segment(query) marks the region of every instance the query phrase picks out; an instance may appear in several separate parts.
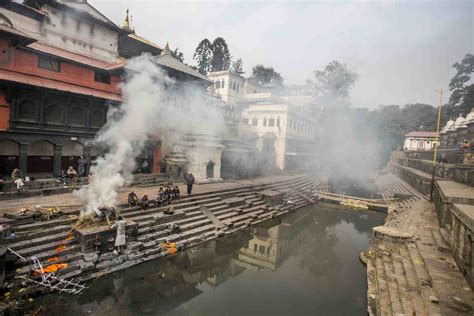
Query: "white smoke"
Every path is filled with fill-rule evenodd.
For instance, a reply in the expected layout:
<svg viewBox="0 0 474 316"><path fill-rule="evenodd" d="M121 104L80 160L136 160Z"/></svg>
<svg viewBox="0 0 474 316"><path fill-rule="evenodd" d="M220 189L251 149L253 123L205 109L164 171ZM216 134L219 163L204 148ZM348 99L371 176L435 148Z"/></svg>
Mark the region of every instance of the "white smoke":
<svg viewBox="0 0 474 316"><path fill-rule="evenodd" d="M210 104L204 93L204 89L190 85L178 84L166 76L151 60L150 55L142 55L128 61L126 69L126 80L121 86L123 102L119 108L109 107L107 124L99 132L95 141L96 145L106 148L107 152L103 157L98 157L91 167L92 175L88 186L75 192L86 205L86 212L96 211L102 207L111 207L117 204L118 189L124 185L136 167L136 159L141 153L150 137L158 133L165 134L171 132L176 141L186 133L194 132L218 134L222 129L224 121L219 111Z"/></svg>

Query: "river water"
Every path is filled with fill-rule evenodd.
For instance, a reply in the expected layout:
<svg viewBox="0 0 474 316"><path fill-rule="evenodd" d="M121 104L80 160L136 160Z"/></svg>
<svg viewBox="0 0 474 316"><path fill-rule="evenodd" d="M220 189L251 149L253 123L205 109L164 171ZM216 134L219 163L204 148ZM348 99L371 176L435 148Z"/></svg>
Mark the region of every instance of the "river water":
<svg viewBox="0 0 474 316"><path fill-rule="evenodd" d="M366 315L366 294L367 288L365 268L358 259L360 252L367 249L371 235L371 228L383 224L383 216L373 213L352 212L319 205L302 208L296 212L268 222L218 241L213 241L166 258L151 261L94 281L89 283L90 288L80 296L51 295L35 301L36 308L41 307L41 314L50 315Z"/></svg>

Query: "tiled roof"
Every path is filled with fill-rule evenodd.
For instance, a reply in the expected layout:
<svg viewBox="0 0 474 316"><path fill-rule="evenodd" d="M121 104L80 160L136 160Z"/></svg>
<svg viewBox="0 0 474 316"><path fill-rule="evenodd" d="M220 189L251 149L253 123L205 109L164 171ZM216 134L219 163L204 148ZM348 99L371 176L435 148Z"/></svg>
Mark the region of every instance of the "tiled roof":
<svg viewBox="0 0 474 316"><path fill-rule="evenodd" d="M91 96L108 100L121 101L121 97L119 94L103 91L92 89L84 86L80 86L41 77L23 74L17 72L13 72L6 70L0 69L0 81L5 81L14 82L56 90L69 92L84 95Z"/></svg>
<svg viewBox="0 0 474 316"><path fill-rule="evenodd" d="M36 41L36 39L25 33L14 28L4 24L0 24L0 33L7 33L17 38L21 38L24 42L29 43Z"/></svg>
<svg viewBox="0 0 474 316"><path fill-rule="evenodd" d="M143 43L147 45L151 46L162 51L163 51L163 48L152 42L144 38L133 33L131 34L129 34L128 37Z"/></svg>
<svg viewBox="0 0 474 316"><path fill-rule="evenodd" d="M170 68L183 73L196 77L202 80L204 80L210 82L210 80L205 76L194 70L179 60L173 57L171 53L163 51L161 55L153 57L154 62L159 65Z"/></svg>
<svg viewBox="0 0 474 316"><path fill-rule="evenodd" d="M404 135L406 137L434 137L432 138L436 137L436 132L418 131L413 131Z"/></svg>

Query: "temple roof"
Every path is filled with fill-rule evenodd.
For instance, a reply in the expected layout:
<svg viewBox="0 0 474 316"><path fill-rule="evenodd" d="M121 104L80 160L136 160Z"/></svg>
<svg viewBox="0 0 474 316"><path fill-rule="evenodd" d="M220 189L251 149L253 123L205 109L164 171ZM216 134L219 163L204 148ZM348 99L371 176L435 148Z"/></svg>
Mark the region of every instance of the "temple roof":
<svg viewBox="0 0 474 316"><path fill-rule="evenodd" d="M12 82L56 90L60 91L64 91L82 95L91 96L108 100L117 101L121 101L121 97L119 94L98 90L84 86L81 86L60 81L41 77L32 75L24 74L7 70L0 69L0 81Z"/></svg>
<svg viewBox="0 0 474 316"><path fill-rule="evenodd" d="M413 131L403 135L406 137L419 137L432 138L436 137L436 132L418 131Z"/></svg>
<svg viewBox="0 0 474 316"><path fill-rule="evenodd" d="M21 43L25 45L30 44L36 41L36 39L27 34L20 31L15 28L5 24L0 24L0 33L8 34L8 35L17 39L20 40Z"/></svg>
<svg viewBox="0 0 474 316"><path fill-rule="evenodd" d="M101 13L85 0L58 0L54 1L48 1L48 4L64 8L75 11L89 18L97 21L103 24L108 26L116 31L120 33L130 33L130 31L121 28Z"/></svg>
<svg viewBox="0 0 474 316"><path fill-rule="evenodd" d="M64 59L72 62L77 63L99 69L108 71L109 70L114 70L115 67L123 67L124 63L119 61L116 63L110 63L75 53L68 51L55 47L38 42L30 43L26 48L46 54L50 55L56 58Z"/></svg>
<svg viewBox="0 0 474 316"><path fill-rule="evenodd" d="M182 62L178 59L174 57L168 47L168 49L165 48L161 54L152 58L155 63L162 66L178 71L205 81L210 82L210 80L205 76L196 71Z"/></svg>

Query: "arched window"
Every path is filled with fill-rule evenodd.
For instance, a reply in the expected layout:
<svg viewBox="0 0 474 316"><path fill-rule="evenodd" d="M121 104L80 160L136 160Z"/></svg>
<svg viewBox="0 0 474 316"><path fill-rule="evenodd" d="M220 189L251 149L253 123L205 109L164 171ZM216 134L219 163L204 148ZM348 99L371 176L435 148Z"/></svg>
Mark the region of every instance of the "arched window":
<svg viewBox="0 0 474 316"><path fill-rule="evenodd" d="M104 114L101 111L97 110L91 114L90 122L92 127L101 127L105 122Z"/></svg>
<svg viewBox="0 0 474 316"><path fill-rule="evenodd" d="M81 125L79 126L85 125L85 114L83 109L79 107L75 107L71 109L70 116L70 123L73 125Z"/></svg>
<svg viewBox="0 0 474 316"><path fill-rule="evenodd" d="M32 121L37 119L37 110L36 106L32 101L26 100L19 103L18 108L18 119L23 120L32 120Z"/></svg>
<svg viewBox="0 0 474 316"><path fill-rule="evenodd" d="M271 127L275 126L275 119L274 118L270 118L268 124L269 127Z"/></svg>
<svg viewBox="0 0 474 316"><path fill-rule="evenodd" d="M225 81L226 80L222 79L221 88L224 89L225 87Z"/></svg>
<svg viewBox="0 0 474 316"><path fill-rule="evenodd" d="M58 124L63 124L64 122L64 114L63 107L60 106L56 104L47 107L45 111L45 120L47 123Z"/></svg>
<svg viewBox="0 0 474 316"><path fill-rule="evenodd" d="M220 89L221 85L219 80L217 80L216 83L216 89Z"/></svg>

